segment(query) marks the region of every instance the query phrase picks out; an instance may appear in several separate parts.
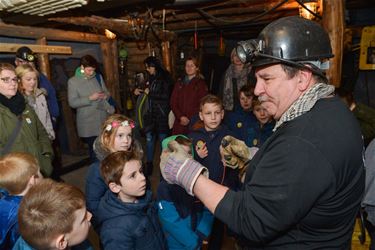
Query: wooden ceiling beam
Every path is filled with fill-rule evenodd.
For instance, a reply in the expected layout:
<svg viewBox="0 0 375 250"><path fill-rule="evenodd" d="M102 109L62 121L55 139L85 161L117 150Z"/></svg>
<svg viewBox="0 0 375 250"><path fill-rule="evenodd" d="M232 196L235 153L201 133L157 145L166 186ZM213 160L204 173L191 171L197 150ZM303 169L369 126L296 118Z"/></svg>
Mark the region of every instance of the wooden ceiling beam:
<svg viewBox="0 0 375 250"><path fill-rule="evenodd" d="M105 36L88 33L61 30L57 29L42 28L29 26L25 26L6 24L0 21L0 36L13 37L17 37L30 39L30 38L34 39L38 39L44 36L47 40L68 41L81 42L98 43L109 40Z"/></svg>
<svg viewBox="0 0 375 250"><path fill-rule="evenodd" d="M59 54L72 54L72 50L71 47L67 46L60 46L42 45L26 44L6 43L0 43L0 52L8 52L15 53L19 47L26 46L30 48L34 53Z"/></svg>

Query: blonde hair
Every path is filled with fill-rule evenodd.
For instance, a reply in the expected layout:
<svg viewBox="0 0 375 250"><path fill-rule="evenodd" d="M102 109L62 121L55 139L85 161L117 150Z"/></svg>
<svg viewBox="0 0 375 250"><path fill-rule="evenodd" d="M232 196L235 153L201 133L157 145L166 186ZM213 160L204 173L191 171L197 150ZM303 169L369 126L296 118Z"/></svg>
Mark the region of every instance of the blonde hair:
<svg viewBox="0 0 375 250"><path fill-rule="evenodd" d="M76 211L85 207L85 197L81 190L76 187L63 183L56 182L50 179L43 179L38 184L33 185L21 201L18 214L19 231L25 241L35 249L47 249L58 235L68 233L73 230L73 224L75 220L75 213Z"/></svg>
<svg viewBox="0 0 375 250"><path fill-rule="evenodd" d="M140 160L137 155L134 151L118 151L120 152L115 152L108 155L101 163L100 170L101 174L107 185L112 182L117 183L115 184L121 185L120 180L122 176L125 164L132 160L135 160L140 161Z"/></svg>
<svg viewBox="0 0 375 250"><path fill-rule="evenodd" d="M220 106L221 109L223 109L223 104L221 99L217 96L212 94L209 94L201 98L200 103L200 111L202 111L204 105L208 103L212 104L216 104L216 105Z"/></svg>
<svg viewBox="0 0 375 250"><path fill-rule="evenodd" d="M39 73L34 67L29 64L23 64L16 67L15 72L19 80L18 88L21 93L24 94L25 92L25 90L22 83L22 79L26 74L30 72L34 72L36 74L36 78L38 79ZM34 92L35 91L37 87L37 83L34 88Z"/></svg>
<svg viewBox="0 0 375 250"><path fill-rule="evenodd" d="M113 122L116 122L120 124L125 121L128 121L128 124L135 124L133 120L123 115L119 114L114 114L110 116L109 116L104 123L103 123L100 137L100 141L103 148L105 150L108 152L112 152L113 150L113 146L115 138L115 136L119 127L112 126L110 130L107 129L107 126L112 125ZM132 147L134 143L133 137L132 138Z"/></svg>
<svg viewBox="0 0 375 250"><path fill-rule="evenodd" d="M27 187L28 182L32 176L38 176L39 166L37 160L34 156L28 153L18 152L13 152L15 153L10 153L0 158L0 187L3 188L13 195L22 193Z"/></svg>

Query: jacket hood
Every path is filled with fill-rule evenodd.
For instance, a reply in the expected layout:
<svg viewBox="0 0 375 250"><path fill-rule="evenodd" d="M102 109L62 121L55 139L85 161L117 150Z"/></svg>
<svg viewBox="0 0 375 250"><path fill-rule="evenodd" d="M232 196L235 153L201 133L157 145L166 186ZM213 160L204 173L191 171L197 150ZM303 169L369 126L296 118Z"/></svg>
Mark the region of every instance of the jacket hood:
<svg viewBox="0 0 375 250"><path fill-rule="evenodd" d="M94 142L93 147L94 153L95 153L98 160L101 161L108 155L111 153L109 152L103 148L100 140L99 135Z"/></svg>
<svg viewBox="0 0 375 250"><path fill-rule="evenodd" d="M147 190L144 196L139 199L137 203L126 203L121 201L117 196L117 195L108 190L101 200L98 208L98 212L97 217L99 222L101 223L107 220L114 219L117 217L120 217L128 215L133 215L141 213L146 213L148 209L152 204L152 195L151 191Z"/></svg>

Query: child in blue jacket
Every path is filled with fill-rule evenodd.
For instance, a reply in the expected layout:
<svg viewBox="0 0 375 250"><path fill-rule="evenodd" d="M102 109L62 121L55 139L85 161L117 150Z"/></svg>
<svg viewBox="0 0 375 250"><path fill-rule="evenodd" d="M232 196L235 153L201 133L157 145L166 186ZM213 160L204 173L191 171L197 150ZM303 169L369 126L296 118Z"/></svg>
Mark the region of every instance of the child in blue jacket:
<svg viewBox="0 0 375 250"><path fill-rule="evenodd" d="M0 249L11 249L19 237L20 236L17 215L20 203L23 197L34 184L37 183L38 179L42 177L39 166L35 157L27 153L10 153L0 158Z"/></svg>
<svg viewBox="0 0 375 250"><path fill-rule="evenodd" d="M182 188L177 185L170 185L164 179L159 184L157 193L158 203L158 215L167 241L168 249L172 250L187 249L200 249L204 241L210 235L213 220L213 216L203 204L197 199L189 194ZM192 141L183 135L174 135L163 140L162 144L163 150L167 148L170 141L174 140L185 147L188 153L193 154Z"/></svg>
<svg viewBox="0 0 375 250"><path fill-rule="evenodd" d="M166 249L164 236L158 220L157 210L152 198L151 191L146 190L146 179L142 171L142 165L140 160L134 151L118 151L107 156L101 163L101 173L106 184L108 185L109 189L100 201L97 213L97 219L100 226L100 239L104 249L121 249L152 250L162 250Z"/></svg>
<svg viewBox="0 0 375 250"><path fill-rule="evenodd" d="M248 147L253 146L252 136L253 138L254 129L257 125L257 120L253 112L254 88L249 85L245 85L240 88L238 95L239 99L240 107L233 111L226 112L225 115L224 121L223 121L232 132L235 137L245 142Z"/></svg>

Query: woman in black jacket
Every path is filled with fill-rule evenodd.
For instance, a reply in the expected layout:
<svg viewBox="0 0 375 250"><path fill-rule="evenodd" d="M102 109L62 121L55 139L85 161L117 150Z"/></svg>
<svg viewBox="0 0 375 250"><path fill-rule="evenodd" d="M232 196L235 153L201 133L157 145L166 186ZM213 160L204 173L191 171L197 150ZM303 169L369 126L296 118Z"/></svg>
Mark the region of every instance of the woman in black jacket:
<svg viewBox="0 0 375 250"><path fill-rule="evenodd" d="M173 82L169 73L155 56L149 56L144 61L146 69L149 75L149 78L144 91L148 96L148 111L144 117L144 131L146 135L146 150L147 162L145 170L145 175L148 176L152 175L153 163L152 165L154 154L156 137L158 137L160 143L171 133L168 124L168 115L170 111L170 98Z"/></svg>

